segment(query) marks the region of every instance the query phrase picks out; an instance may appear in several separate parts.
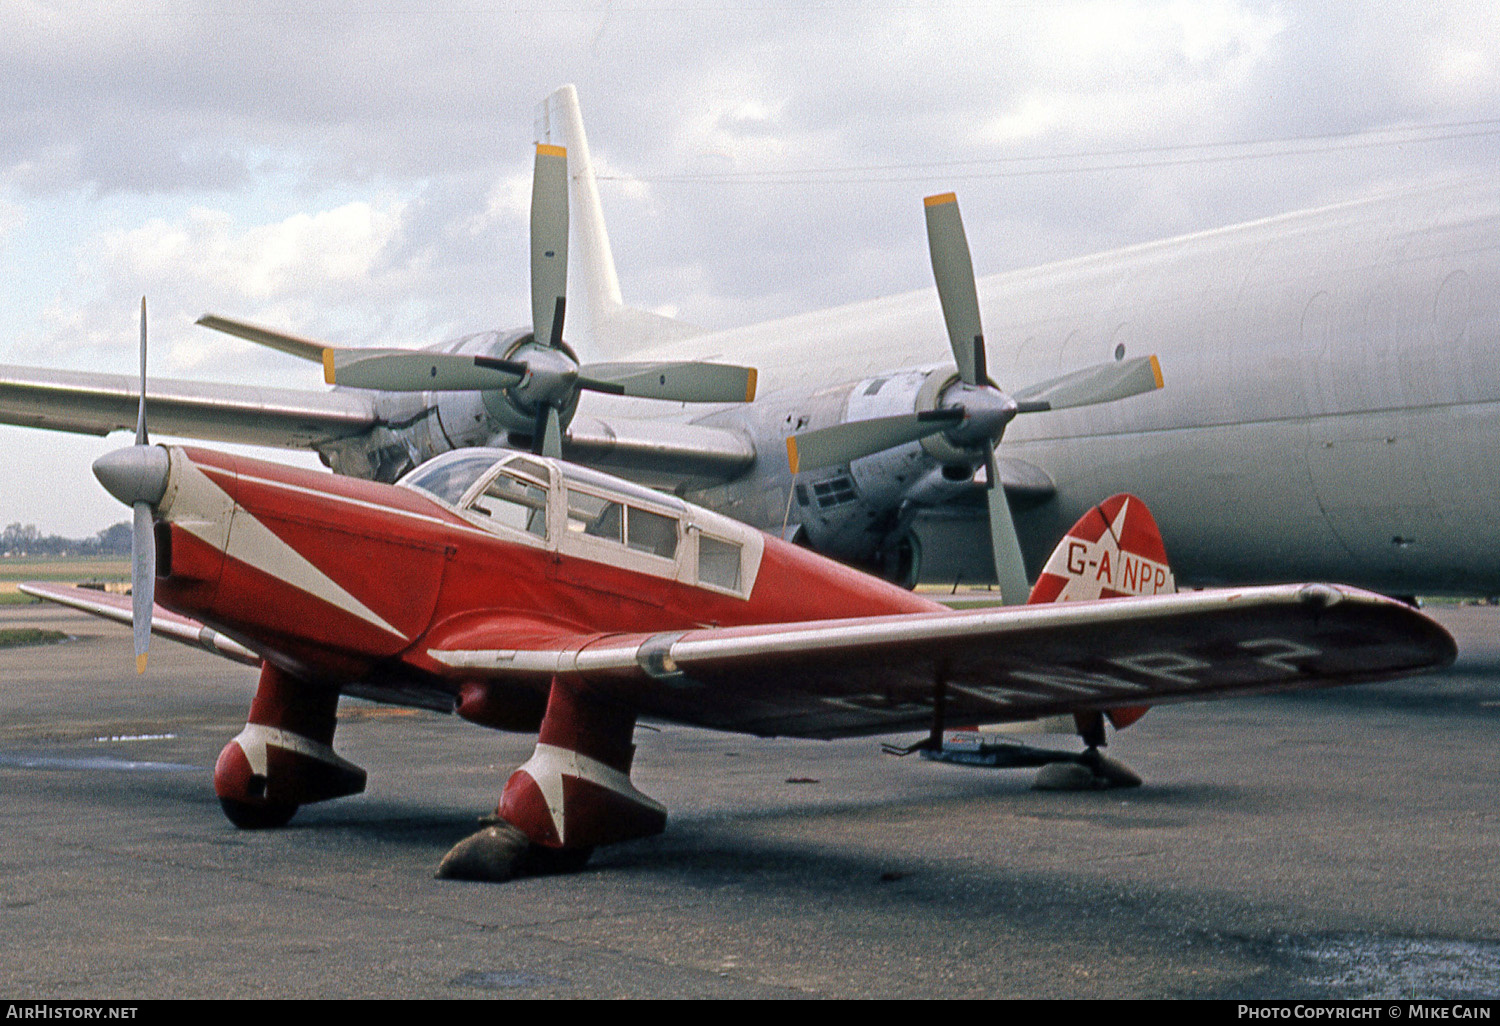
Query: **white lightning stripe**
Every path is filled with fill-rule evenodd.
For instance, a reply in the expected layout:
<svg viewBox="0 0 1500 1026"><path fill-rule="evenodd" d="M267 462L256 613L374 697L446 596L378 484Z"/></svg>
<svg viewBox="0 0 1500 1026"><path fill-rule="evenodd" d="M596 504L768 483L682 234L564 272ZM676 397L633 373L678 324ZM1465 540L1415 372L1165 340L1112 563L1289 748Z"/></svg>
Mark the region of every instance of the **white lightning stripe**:
<svg viewBox="0 0 1500 1026"><path fill-rule="evenodd" d="M233 740L242 749L253 774L264 777L268 772L268 760L267 747L272 746L350 771L359 772L359 767L338 756L331 747L287 730L251 723L247 723L245 727Z"/></svg>
<svg viewBox="0 0 1500 1026"><path fill-rule="evenodd" d="M664 813L665 807L637 790L630 780L629 776L597 760L569 749L538 742L531 759L518 768L518 772L525 772L537 785L547 803L550 817L560 842L566 844L563 780L564 775L587 781L627 798L631 802Z"/></svg>
<svg viewBox="0 0 1500 1026"><path fill-rule="evenodd" d="M420 521L445 528L463 530L489 538L494 535L469 526L452 522L439 517L408 510L393 506L287 482L244 474L240 474L239 479L319 498L337 501L383 513Z"/></svg>
<svg viewBox="0 0 1500 1026"><path fill-rule="evenodd" d="M163 504L163 517L229 556L247 564L285 583L347 612L403 640L407 640L406 635L380 617L232 500L224 490L188 459L183 459L170 505ZM179 519L178 511L192 515L206 515L204 519Z"/></svg>

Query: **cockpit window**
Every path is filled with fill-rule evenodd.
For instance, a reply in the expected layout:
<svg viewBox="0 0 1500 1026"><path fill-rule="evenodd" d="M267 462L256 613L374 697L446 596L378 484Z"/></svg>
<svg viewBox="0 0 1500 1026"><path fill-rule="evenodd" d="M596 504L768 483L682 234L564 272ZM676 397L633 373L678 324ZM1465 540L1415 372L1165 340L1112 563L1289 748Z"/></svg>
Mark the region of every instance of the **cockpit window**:
<svg viewBox="0 0 1500 1026"><path fill-rule="evenodd" d="M624 542L624 507L618 502L569 488L568 493L568 528L571 533L579 533L620 543Z"/></svg>
<svg viewBox="0 0 1500 1026"><path fill-rule="evenodd" d="M633 549L669 559L676 557L678 519L633 507L628 507L626 518L627 546Z"/></svg>
<svg viewBox="0 0 1500 1026"><path fill-rule="evenodd" d="M700 533L698 553L698 582L733 591L740 590L742 545Z"/></svg>
<svg viewBox="0 0 1500 1026"><path fill-rule="evenodd" d="M568 530L571 535L584 535L626 545L630 549L669 559L675 558L678 542L678 518L642 509L634 505L569 487L567 491L568 503Z"/></svg>
<svg viewBox="0 0 1500 1026"><path fill-rule="evenodd" d="M402 479L401 484L421 489L450 504L456 504L471 485L496 463L496 453L491 452L460 455L450 458L431 461L408 474Z"/></svg>
<svg viewBox="0 0 1500 1026"><path fill-rule="evenodd" d="M545 538L547 534L547 489L502 470L469 504L468 509L498 524Z"/></svg>

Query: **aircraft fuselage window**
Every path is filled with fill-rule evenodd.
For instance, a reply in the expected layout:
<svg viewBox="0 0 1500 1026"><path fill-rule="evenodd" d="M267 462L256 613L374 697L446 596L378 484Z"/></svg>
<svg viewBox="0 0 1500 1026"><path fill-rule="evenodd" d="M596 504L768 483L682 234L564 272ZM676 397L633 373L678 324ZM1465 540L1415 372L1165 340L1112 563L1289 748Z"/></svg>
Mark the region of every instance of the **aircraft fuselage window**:
<svg viewBox="0 0 1500 1026"><path fill-rule="evenodd" d="M741 548L739 544L700 534L698 556L698 582L729 590L740 590Z"/></svg>
<svg viewBox="0 0 1500 1026"><path fill-rule="evenodd" d="M628 547L669 559L675 558L677 543L677 519L629 506L626 518L626 534Z"/></svg>
<svg viewBox="0 0 1500 1026"><path fill-rule="evenodd" d="M495 523L545 538L547 533L547 489L502 472L470 503L470 509Z"/></svg>
<svg viewBox="0 0 1500 1026"><path fill-rule="evenodd" d="M495 464L495 456L490 453L473 455L434 461L412 472L404 478L402 483L419 488L451 504L456 504L471 485Z"/></svg>
<svg viewBox="0 0 1500 1026"><path fill-rule="evenodd" d="M568 493L568 530L573 533L579 533L620 543L624 542L624 509L621 503L570 489Z"/></svg>

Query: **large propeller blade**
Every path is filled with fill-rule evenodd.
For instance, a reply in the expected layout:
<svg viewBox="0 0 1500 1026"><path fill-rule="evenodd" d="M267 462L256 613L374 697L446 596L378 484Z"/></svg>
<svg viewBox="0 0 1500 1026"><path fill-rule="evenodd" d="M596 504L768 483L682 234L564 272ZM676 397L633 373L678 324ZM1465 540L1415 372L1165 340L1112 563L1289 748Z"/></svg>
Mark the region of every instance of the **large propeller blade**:
<svg viewBox="0 0 1500 1026"><path fill-rule="evenodd" d="M143 296L141 307L140 358L141 373L135 445L108 453L92 465L96 477L111 495L133 508L132 559L132 619L137 673L144 672L147 661L154 597L156 555L152 516L153 508L165 494L170 462L166 450L149 445L146 423L146 304Z"/></svg>
<svg viewBox="0 0 1500 1026"><path fill-rule="evenodd" d="M850 422L787 437L789 462L792 473L841 464L914 441L948 429L963 419L964 411L956 407Z"/></svg>
<svg viewBox="0 0 1500 1026"><path fill-rule="evenodd" d="M998 471L995 450L1012 418L1021 414L1073 408L1124 398L1163 387L1160 368L1155 356L1103 363L1080 369L1007 395L990 382L972 259L954 193L926 197L924 205L931 263L959 381L943 392L936 409L845 423L806 432L786 439L792 473L845 463L941 433L957 448L970 452L986 469L987 502L996 576L1005 604L1024 603L1029 590L1013 520Z"/></svg>
<svg viewBox="0 0 1500 1026"><path fill-rule="evenodd" d="M968 386L985 386L988 382L985 352L973 266L955 194L946 193L925 198L924 204L931 263L952 351L961 381Z"/></svg>
<svg viewBox="0 0 1500 1026"><path fill-rule="evenodd" d="M531 250L531 299L534 335L537 343L556 349L561 343L566 294L569 223L566 150L559 146L537 144L530 214Z"/></svg>

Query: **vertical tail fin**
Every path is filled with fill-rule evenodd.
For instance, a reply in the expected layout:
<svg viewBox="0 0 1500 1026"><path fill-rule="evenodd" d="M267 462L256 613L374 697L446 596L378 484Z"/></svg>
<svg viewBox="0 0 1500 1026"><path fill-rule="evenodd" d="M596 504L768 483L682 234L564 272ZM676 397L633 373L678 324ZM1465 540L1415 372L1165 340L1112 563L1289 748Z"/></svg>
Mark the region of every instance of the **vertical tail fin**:
<svg viewBox="0 0 1500 1026"><path fill-rule="evenodd" d="M1176 587L1159 530L1145 502L1134 496L1120 493L1086 512L1063 538L1046 563L1028 599L1028 604L1123 597L1176 592Z"/></svg>
<svg viewBox="0 0 1500 1026"><path fill-rule="evenodd" d="M577 242L574 252L579 260L586 293L587 320L591 337L590 358L598 360L626 358L650 346L700 334L703 330L673 318L624 305L575 87L571 84L560 87L540 103L535 124L536 142L567 146L572 191L571 206Z"/></svg>
<svg viewBox="0 0 1500 1026"><path fill-rule="evenodd" d="M1100 599L1176 592L1176 587L1160 532L1146 504L1134 495L1118 494L1086 512L1066 534L1048 560L1030 594L1028 604ZM1147 706L1113 708L1104 714L1118 730L1145 715ZM1102 738L1103 724L1097 722L1086 723L1076 717L1079 732Z"/></svg>

